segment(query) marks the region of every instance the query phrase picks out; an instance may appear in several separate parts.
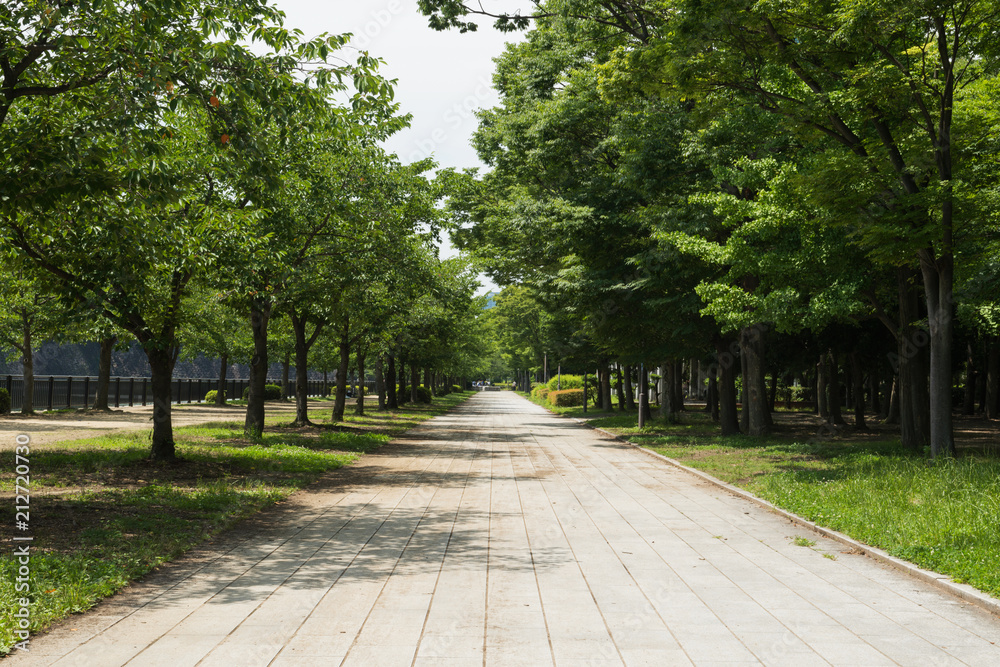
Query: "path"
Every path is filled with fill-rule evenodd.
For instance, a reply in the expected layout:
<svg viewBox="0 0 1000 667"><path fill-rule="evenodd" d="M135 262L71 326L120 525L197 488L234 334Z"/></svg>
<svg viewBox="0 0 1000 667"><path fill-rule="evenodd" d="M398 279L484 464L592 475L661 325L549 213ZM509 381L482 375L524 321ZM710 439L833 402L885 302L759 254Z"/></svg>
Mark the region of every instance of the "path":
<svg viewBox="0 0 1000 667"><path fill-rule="evenodd" d="M807 533L773 514L613 440L548 413L511 393L480 393L451 413L428 422L397 443L333 475L230 537L178 561L125 594L33 641L31 660L11 659L10 665L434 665L720 665L727 664L806 665L1000 665L1000 620L822 538L813 549L794 545L790 537Z"/></svg>

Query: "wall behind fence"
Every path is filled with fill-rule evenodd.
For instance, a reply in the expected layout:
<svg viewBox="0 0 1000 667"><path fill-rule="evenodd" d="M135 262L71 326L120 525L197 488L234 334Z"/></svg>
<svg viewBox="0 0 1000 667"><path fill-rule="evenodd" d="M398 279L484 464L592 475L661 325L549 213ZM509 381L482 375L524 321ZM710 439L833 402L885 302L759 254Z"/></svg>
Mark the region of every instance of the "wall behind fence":
<svg viewBox="0 0 1000 667"><path fill-rule="evenodd" d="M35 376L33 400L35 410L53 410L91 407L94 403L97 389L97 378L92 376ZM108 391L108 403L111 408L152 404L150 377L111 377ZM202 403L206 393L217 388L218 379L204 378L172 380L172 403ZM21 411L24 401L24 382L22 376L8 375L0 378L0 385L7 389L11 397L11 412ZM226 382L227 398L241 398L250 381L245 379L233 379ZM309 380L307 384L307 396L324 396L330 385L320 380ZM289 382L288 397L295 397L294 382ZM268 383L281 385L281 379L268 379Z"/></svg>

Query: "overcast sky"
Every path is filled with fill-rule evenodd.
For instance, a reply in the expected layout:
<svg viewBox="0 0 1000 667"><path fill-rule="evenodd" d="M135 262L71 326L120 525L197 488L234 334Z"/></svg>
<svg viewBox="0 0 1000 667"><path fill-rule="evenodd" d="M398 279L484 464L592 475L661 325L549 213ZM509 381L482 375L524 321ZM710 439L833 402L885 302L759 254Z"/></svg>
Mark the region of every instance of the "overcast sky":
<svg viewBox="0 0 1000 667"><path fill-rule="evenodd" d="M401 132L388 142L387 149L398 154L403 163L433 156L441 167L464 168L482 166L469 142L477 123L472 110L496 105L497 97L492 88L493 58L503 53L505 41L517 37L495 31L486 20L476 33L461 34L457 31L436 32L427 26L427 19L418 12L415 0L338 0L334 2L315 0L273 0L286 15L286 27L301 29L307 39L323 32L355 34L352 44L385 61L383 76L397 80L396 97L403 112L414 114L411 128ZM491 2L490 7L517 7L513 2ZM452 251L446 248L442 254L449 255Z"/></svg>

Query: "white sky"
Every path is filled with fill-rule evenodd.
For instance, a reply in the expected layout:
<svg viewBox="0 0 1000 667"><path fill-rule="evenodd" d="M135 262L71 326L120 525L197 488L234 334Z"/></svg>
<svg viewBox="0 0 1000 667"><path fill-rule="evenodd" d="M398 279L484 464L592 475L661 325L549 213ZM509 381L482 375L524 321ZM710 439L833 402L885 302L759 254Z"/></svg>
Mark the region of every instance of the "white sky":
<svg viewBox="0 0 1000 667"><path fill-rule="evenodd" d="M402 112L414 114L411 127L391 138L387 145L405 164L432 156L441 167L465 168L482 166L469 142L477 122L472 110L494 106L498 99L492 88L493 58L502 54L506 40L517 40L518 34L502 34L492 28L490 20L480 21L478 32L462 34L456 30L437 32L428 27L426 18L419 13L415 0L339 0L323 2L319 0L272 0L286 15L286 27L301 29L307 39L324 32L339 34L349 32L354 35L352 45L386 61L381 73L388 79L398 79L395 90ZM506 1L486 3L492 9L497 7L516 8L518 3ZM497 289L484 275L480 292ZM447 243L441 254L448 257L455 253Z"/></svg>

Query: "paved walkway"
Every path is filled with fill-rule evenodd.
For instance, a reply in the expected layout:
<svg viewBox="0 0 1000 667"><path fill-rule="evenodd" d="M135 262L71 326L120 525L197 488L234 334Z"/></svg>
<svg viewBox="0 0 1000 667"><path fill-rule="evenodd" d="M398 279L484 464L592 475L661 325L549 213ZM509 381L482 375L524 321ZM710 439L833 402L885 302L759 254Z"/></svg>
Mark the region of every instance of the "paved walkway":
<svg viewBox="0 0 1000 667"><path fill-rule="evenodd" d="M177 562L125 594L33 641L30 665L403 665L744 665L999 665L1000 620L822 538L813 548L796 546L790 538L804 532L787 521L615 441L546 412L511 393L479 393L454 412L426 423L400 442L300 494L248 528Z"/></svg>

